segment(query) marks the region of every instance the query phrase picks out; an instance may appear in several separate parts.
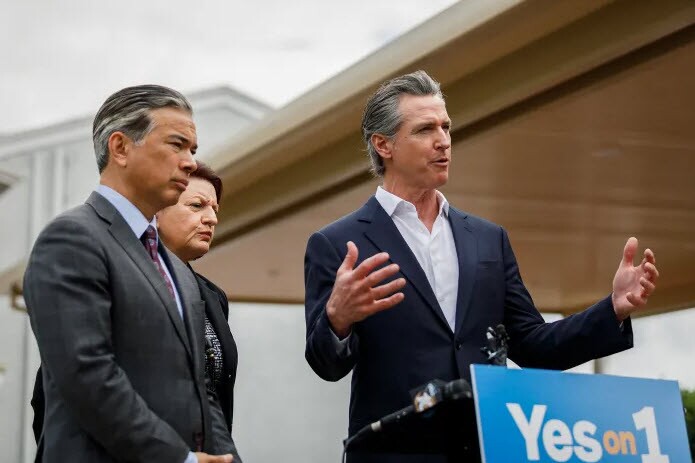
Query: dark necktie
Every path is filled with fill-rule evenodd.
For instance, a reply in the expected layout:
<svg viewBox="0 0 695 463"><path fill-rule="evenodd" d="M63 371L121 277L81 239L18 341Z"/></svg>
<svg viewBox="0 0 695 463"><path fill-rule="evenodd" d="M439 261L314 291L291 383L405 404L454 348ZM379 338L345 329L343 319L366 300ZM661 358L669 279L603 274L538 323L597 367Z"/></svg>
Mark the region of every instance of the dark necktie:
<svg viewBox="0 0 695 463"><path fill-rule="evenodd" d="M167 275L159 258L157 246L157 235L154 227L150 225L143 234L141 239L147 251L163 278L172 297L176 300L172 283Z"/></svg>

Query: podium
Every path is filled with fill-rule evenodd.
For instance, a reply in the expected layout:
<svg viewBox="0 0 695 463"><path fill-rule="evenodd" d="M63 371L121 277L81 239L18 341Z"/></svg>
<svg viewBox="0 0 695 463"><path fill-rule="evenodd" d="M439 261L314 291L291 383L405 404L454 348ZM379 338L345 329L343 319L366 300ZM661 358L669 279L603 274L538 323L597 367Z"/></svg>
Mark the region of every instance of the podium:
<svg viewBox="0 0 695 463"><path fill-rule="evenodd" d="M689 450L682 403L677 382L603 375L591 375L532 369L519 370L487 365L471 365L473 396L441 402L423 413L412 413L378 432L370 433L346 448L348 452L419 454L427 454L449 463L532 463L580 462L631 463L692 463Z"/></svg>
<svg viewBox="0 0 695 463"><path fill-rule="evenodd" d="M348 445L346 449L349 452L382 454L387 453L412 454L424 454L444 456L449 463L461 462L475 463L480 461L474 399L470 396L438 404L424 413L414 413L404 417L396 425L385 427L382 431L369 434L363 438Z"/></svg>

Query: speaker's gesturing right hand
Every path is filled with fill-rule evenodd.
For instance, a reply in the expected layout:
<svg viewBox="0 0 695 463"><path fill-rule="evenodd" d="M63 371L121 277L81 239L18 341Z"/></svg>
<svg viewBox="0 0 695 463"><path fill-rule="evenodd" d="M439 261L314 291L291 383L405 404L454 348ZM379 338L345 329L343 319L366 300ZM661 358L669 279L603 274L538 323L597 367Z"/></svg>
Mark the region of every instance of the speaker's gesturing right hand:
<svg viewBox="0 0 695 463"><path fill-rule="evenodd" d="M327 315L333 331L342 339L349 334L353 324L364 319L377 312L391 308L404 299L403 293L398 291L405 286L406 280L402 278L398 278L380 286L382 281L395 275L399 270L399 266L395 263L378 268L389 260L389 255L384 252L372 256L366 259L358 266L354 267L358 257L358 250L355 244L350 241L347 245L347 253L337 272L334 286L326 306Z"/></svg>

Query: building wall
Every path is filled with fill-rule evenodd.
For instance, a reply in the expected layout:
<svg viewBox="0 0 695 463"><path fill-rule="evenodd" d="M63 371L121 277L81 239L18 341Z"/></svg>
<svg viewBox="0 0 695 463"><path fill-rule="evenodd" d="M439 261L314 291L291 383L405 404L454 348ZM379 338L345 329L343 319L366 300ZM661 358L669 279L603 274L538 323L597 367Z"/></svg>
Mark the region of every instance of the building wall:
<svg viewBox="0 0 695 463"><path fill-rule="evenodd" d="M347 434L350 375L335 383L323 381L311 370L304 358L305 324L303 307L294 305L230 304L230 325L239 349L239 363L235 388L235 407L233 435L241 456L247 462L324 463L339 462L342 450L341 443Z"/></svg>
<svg viewBox="0 0 695 463"><path fill-rule="evenodd" d="M62 206L62 210L66 210L83 203L88 196L97 184L99 179L97 166L92 143L90 139L73 142L64 147L64 189L59 199Z"/></svg>
<svg viewBox="0 0 695 463"><path fill-rule="evenodd" d="M196 124L199 147L199 151L196 157L204 161L222 144L229 140L232 135L236 132L247 126L249 121L247 116L236 111L230 108L211 108L205 111L195 112L194 119Z"/></svg>
<svg viewBox="0 0 695 463"><path fill-rule="evenodd" d="M2 449L2 455L0 461L11 463L24 461L20 457L23 425L22 420L24 405L24 348L26 313L10 309L10 298L5 295L0 295L0 365L5 366L5 371L0 380L0 445Z"/></svg>
<svg viewBox="0 0 695 463"><path fill-rule="evenodd" d="M5 269L19 261L25 256L30 244L30 239L28 226L29 222L29 193L30 183L27 178L31 167L31 159L27 157L22 157L0 162L0 169L7 172L11 172L20 179L0 195L0 206L4 219L3 225L0 229L0 242L4 244L0 249L0 269Z"/></svg>

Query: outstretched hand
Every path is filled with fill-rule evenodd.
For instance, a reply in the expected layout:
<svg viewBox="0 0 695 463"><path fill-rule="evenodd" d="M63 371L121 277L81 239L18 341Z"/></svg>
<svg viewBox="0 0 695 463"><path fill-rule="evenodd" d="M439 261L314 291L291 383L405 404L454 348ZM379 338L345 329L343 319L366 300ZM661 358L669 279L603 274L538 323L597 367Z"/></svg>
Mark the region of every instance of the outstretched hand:
<svg viewBox="0 0 695 463"><path fill-rule="evenodd" d="M392 264L376 269L388 261L389 255L383 252L372 256L366 259L355 268L358 257L358 250L355 244L350 241L347 245L347 254L337 272L334 286L326 306L326 312L331 326L336 334L341 337L347 336L353 324L366 318L375 313L392 307L402 301L404 297L403 292L398 292L406 283L405 278L398 278L379 286L382 281L395 275L399 270L399 265Z"/></svg>
<svg viewBox="0 0 695 463"><path fill-rule="evenodd" d="M613 281L613 287L612 302L617 318L622 321L632 314L635 310L646 305L648 298L654 291L659 274L655 264L655 255L650 249L646 249L641 263L637 266L633 266L635 256L638 249L638 240L632 236L627 242L624 249L623 256Z"/></svg>

